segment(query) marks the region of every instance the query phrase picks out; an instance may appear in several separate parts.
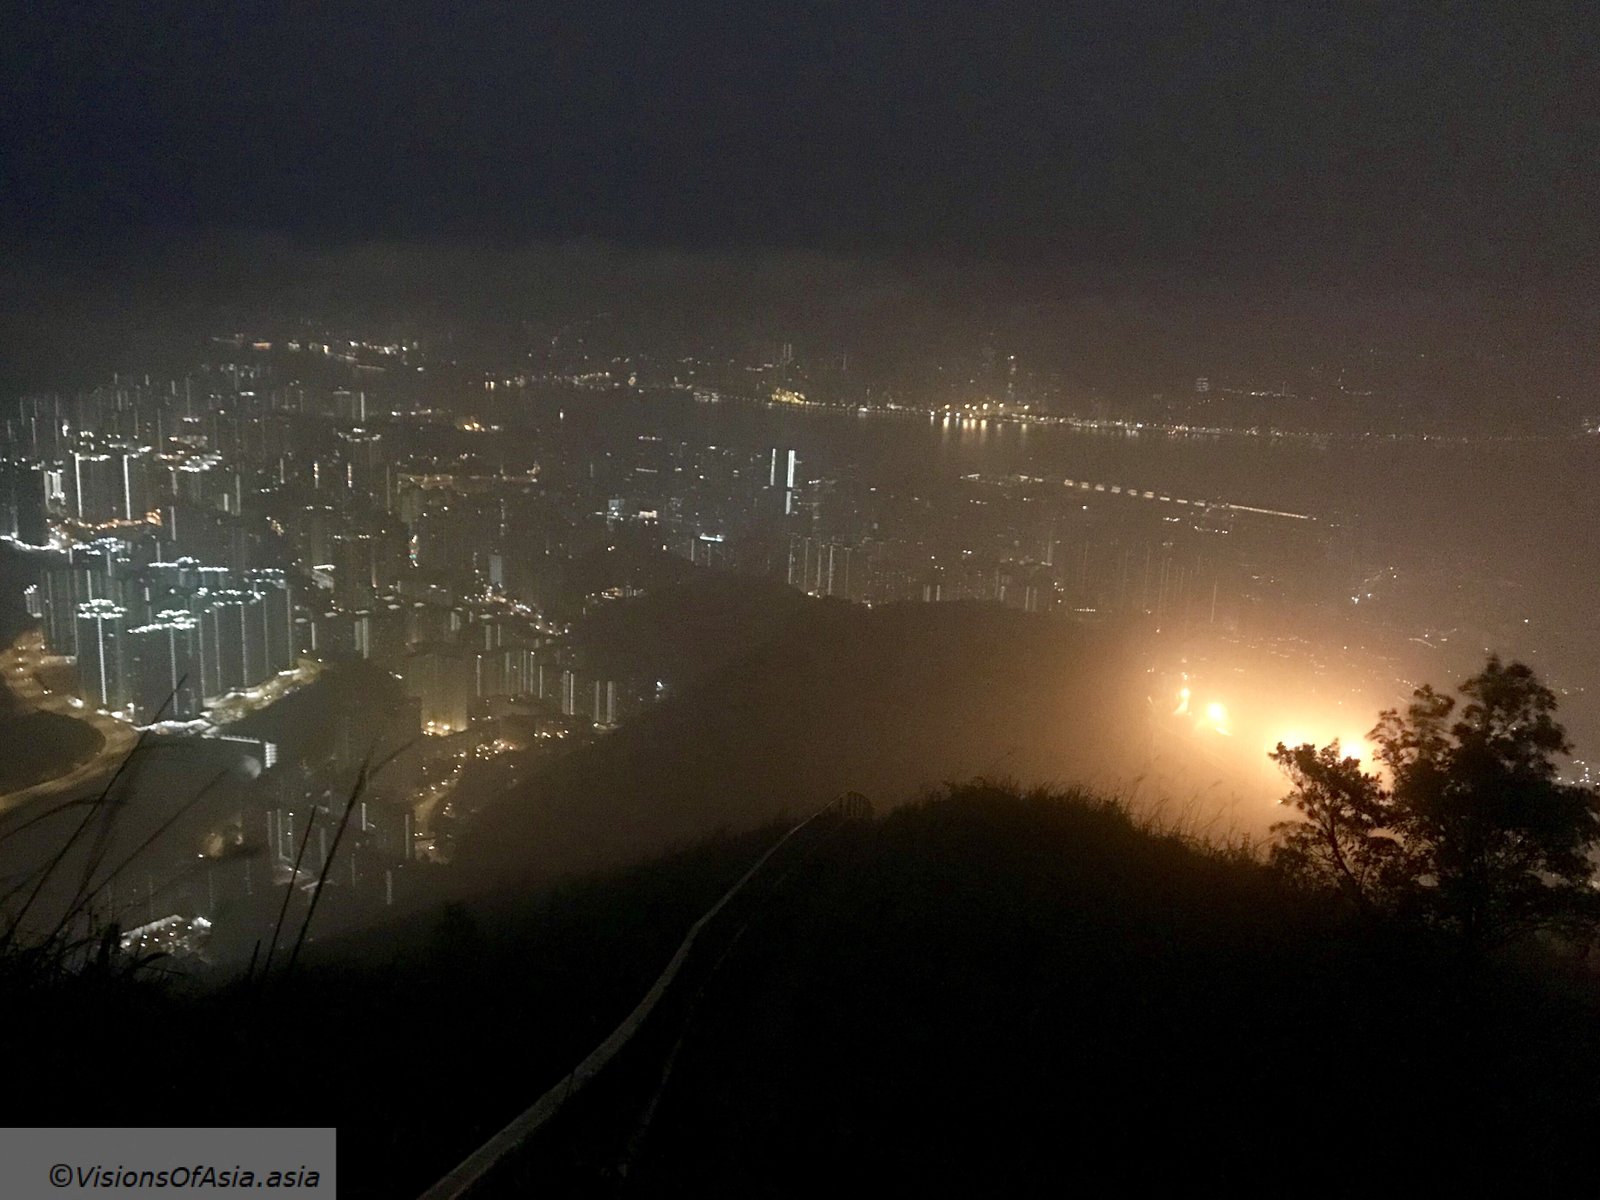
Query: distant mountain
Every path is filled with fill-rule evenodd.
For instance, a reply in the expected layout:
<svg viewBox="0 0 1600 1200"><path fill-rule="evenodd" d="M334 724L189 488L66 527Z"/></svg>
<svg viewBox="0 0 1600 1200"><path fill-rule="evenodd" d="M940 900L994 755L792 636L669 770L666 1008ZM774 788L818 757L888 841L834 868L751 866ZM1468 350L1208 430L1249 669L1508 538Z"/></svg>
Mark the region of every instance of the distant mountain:
<svg viewBox="0 0 1600 1200"><path fill-rule="evenodd" d="M584 669L608 677L654 677L676 692L728 666L732 660L770 641L791 624L814 610L817 602L776 580L700 569L676 584L621 603L606 604L592 610L573 628L573 641Z"/></svg>
<svg viewBox="0 0 1600 1200"><path fill-rule="evenodd" d="M899 605L875 609L807 600L780 626L626 727L561 760L480 814L466 835L458 860L465 875L483 885L610 866L648 856L723 828L746 829L784 812L805 813L848 789L865 793L881 806L894 805L946 780L985 775L1040 781L1122 782L1138 770L1133 753L1143 721L1130 645L1113 630L975 604ZM674 639L671 613L646 606L637 612L669 646ZM705 638L717 625L685 608L685 639Z"/></svg>

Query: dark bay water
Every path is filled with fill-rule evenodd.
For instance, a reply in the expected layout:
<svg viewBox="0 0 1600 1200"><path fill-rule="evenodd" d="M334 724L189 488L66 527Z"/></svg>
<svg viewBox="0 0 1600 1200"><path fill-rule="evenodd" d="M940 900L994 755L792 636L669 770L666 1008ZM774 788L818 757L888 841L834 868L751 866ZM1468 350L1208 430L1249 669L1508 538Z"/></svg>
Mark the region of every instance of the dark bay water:
<svg viewBox="0 0 1600 1200"><path fill-rule="evenodd" d="M914 486L975 471L1084 479L1189 497L1304 513L1354 529L1365 548L1403 564L1461 571L1473 577L1520 577L1567 621L1600 617L1600 437L1537 441L1314 440L1243 436L1173 436L1147 430L1134 434L994 422L965 425L910 416L786 408L732 400L708 404L675 392L530 402L538 424L573 437L651 435L705 444L794 447L808 472L825 476L853 467L889 485Z"/></svg>

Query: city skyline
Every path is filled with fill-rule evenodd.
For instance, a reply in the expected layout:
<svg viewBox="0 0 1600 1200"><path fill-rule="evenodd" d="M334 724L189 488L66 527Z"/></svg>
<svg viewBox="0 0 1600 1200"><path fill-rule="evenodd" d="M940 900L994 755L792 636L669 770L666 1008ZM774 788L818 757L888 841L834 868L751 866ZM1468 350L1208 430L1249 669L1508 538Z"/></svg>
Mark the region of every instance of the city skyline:
<svg viewBox="0 0 1600 1200"><path fill-rule="evenodd" d="M0 773L2 1194L193 1182L441 1200L558 1195L820 1195L844 1182L889 1195L1587 1195L1600 1063L1600 488L1600 19L1574 0L1298 5L1256 0L968 0L740 5L727 2L0 3Z"/></svg>

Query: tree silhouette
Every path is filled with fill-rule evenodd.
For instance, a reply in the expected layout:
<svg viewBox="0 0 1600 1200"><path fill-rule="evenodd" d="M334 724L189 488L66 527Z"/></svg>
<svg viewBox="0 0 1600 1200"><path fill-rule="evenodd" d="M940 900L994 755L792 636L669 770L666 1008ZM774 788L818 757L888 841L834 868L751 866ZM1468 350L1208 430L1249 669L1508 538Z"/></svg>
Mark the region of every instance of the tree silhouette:
<svg viewBox="0 0 1600 1200"><path fill-rule="evenodd" d="M1470 954L1538 928L1592 920L1597 912L1592 852L1600 840L1600 798L1590 789L1559 783L1556 758L1571 752L1564 730L1554 717L1556 699L1527 666L1494 658L1459 688L1464 704L1425 685L1404 711L1386 710L1371 733L1385 777L1363 771L1358 760L1341 756L1338 742L1323 747L1278 745L1271 755L1294 784L1285 801L1297 810L1299 818L1275 825L1274 861L1298 878L1335 889L1362 911L1411 914L1458 936Z"/></svg>
<svg viewBox="0 0 1600 1200"><path fill-rule="evenodd" d="M1296 877L1333 888L1365 913L1397 905L1413 875L1404 846L1397 835L1393 799L1376 776L1364 773L1357 758L1343 756L1337 741L1320 748L1307 744L1289 748L1280 742L1270 756L1291 779L1294 788L1284 802L1295 808L1301 817L1272 826L1278 840L1273 849L1273 860Z"/></svg>

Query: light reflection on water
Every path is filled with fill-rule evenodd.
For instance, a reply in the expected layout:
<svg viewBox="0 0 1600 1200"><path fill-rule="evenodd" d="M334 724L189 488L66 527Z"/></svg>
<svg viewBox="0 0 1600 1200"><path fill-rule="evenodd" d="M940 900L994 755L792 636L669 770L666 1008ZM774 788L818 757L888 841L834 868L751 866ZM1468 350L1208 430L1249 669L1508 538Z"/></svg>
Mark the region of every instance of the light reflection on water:
<svg viewBox="0 0 1600 1200"><path fill-rule="evenodd" d="M930 422L919 416L771 407L746 403L698 404L685 395L597 397L575 423L570 403L564 431L579 437L581 427L630 438L641 432L693 442L762 449L779 443L796 448L808 469L826 475L854 469L886 486L904 485L971 472L1098 480L1179 495L1299 512L1353 525L1364 540L1402 557L1449 558L1481 564L1483 570L1544 577L1556 588L1588 588L1600 571L1600 539L1581 533L1600 527L1600 438L1539 442L1315 441L1295 439L1095 432L1055 426L1031 428L1008 422Z"/></svg>

